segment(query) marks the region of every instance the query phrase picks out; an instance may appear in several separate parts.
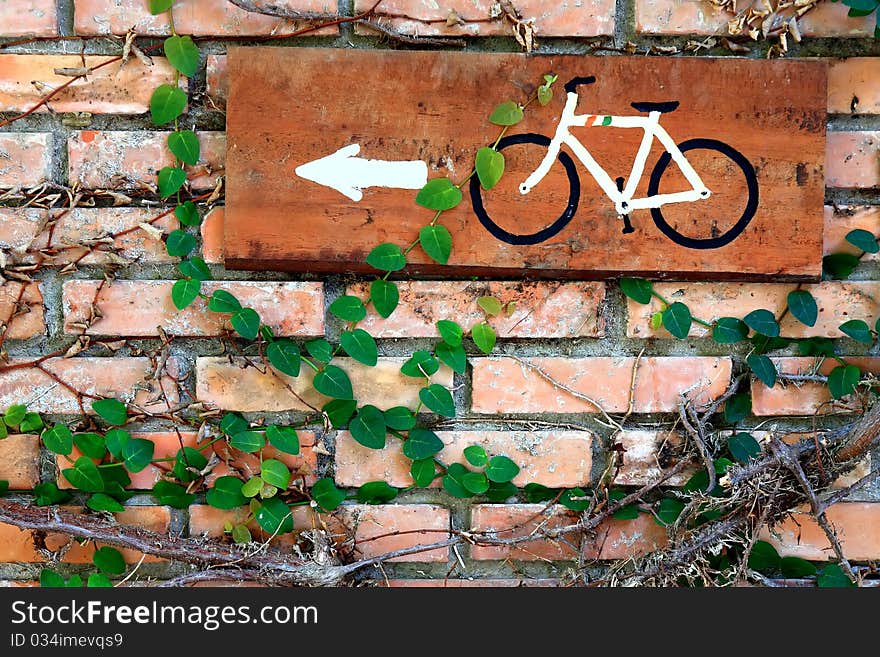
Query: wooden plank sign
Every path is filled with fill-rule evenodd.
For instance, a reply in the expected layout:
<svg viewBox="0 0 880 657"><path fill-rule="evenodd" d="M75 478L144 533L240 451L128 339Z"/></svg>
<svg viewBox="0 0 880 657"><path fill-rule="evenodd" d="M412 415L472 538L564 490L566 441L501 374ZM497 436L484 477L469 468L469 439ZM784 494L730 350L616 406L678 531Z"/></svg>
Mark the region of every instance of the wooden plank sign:
<svg viewBox="0 0 880 657"><path fill-rule="evenodd" d="M244 48L229 50L227 188L224 250L226 267L326 272L369 272L365 257L381 241L409 245L434 213L415 204L416 192L430 179L444 177L462 185L463 201L439 219L453 235L453 250L447 266L437 265L418 248L408 254L412 274L603 278L624 275L687 278L814 279L820 275L823 226L826 72L823 62L693 58L596 57L292 48ZM529 104L523 121L507 130L496 146L506 160L501 182L487 191L471 173L478 148L493 144L500 131L488 118L502 101L525 102L548 73L559 76L549 105Z"/></svg>

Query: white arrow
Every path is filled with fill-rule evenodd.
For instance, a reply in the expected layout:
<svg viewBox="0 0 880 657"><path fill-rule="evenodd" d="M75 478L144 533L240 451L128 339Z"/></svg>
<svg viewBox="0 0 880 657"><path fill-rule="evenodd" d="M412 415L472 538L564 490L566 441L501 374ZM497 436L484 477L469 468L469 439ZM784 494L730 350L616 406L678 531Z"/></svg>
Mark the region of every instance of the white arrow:
<svg viewBox="0 0 880 657"><path fill-rule="evenodd" d="M324 186L331 187L354 201L359 201L363 198L362 190L368 187L379 187L409 189L421 189L427 182L427 164L422 161L395 161L373 160L356 157L360 150L360 144L350 144L332 154L299 166L294 170L298 176Z"/></svg>

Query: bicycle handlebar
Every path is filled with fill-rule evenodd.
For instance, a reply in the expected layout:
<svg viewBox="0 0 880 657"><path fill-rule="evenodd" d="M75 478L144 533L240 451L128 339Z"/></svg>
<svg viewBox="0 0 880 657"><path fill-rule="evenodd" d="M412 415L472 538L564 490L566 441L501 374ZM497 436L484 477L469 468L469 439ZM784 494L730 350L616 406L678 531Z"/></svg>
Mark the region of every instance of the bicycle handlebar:
<svg viewBox="0 0 880 657"><path fill-rule="evenodd" d="M580 85L591 84L595 82L596 80L595 76L579 76L573 78L564 84L564 88L567 93L571 93L576 92L576 87Z"/></svg>

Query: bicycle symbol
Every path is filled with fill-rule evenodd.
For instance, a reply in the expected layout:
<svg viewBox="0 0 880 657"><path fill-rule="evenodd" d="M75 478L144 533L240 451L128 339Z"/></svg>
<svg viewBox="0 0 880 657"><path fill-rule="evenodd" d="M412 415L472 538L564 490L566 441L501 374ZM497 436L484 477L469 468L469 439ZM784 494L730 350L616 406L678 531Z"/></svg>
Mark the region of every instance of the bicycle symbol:
<svg viewBox="0 0 880 657"><path fill-rule="evenodd" d="M577 86L595 83L595 76L573 78L564 85L567 97L554 138L532 132L503 137L496 146L499 151L514 145L532 144L547 148L547 152L536 169L519 186L519 194L526 195L544 179L557 159L563 167L569 182L568 202L560 217L541 230L527 234L511 233L494 222L485 210L482 196L484 192L476 175L471 179L470 188L473 209L482 225L497 239L514 245L533 245L547 240L562 231L575 216L580 198L580 182L574 162L560 146L567 145L612 202L624 223L623 233L634 232L629 216L633 210L650 209L654 223L664 235L681 246L694 249L713 249L726 245L740 235L754 216L758 205L758 182L754 168L745 156L727 144L714 139L697 138L684 141L677 145L659 122L662 114L676 110L679 102L632 102L631 107L648 116L619 116L575 114L578 99ZM738 220L725 232L707 237L690 237L679 232L663 217L661 206L678 203L694 203L710 198L712 193L684 154L698 149L715 152L715 156L729 159L743 175L747 192L746 206ZM569 130L573 127L600 127L641 128L644 132L628 179L618 178L613 181L607 172L598 164L589 151ZM659 193L661 180L671 162L675 163L691 188L682 192ZM652 169L646 197L635 198L636 191L645 170L646 161L655 139L666 149Z"/></svg>

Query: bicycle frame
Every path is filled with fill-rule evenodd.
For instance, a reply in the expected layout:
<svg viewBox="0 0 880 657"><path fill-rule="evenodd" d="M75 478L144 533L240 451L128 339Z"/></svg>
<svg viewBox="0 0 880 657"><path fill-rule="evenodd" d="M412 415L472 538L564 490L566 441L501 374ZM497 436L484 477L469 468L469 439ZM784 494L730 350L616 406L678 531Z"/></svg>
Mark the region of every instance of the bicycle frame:
<svg viewBox="0 0 880 657"><path fill-rule="evenodd" d="M526 195L547 175L563 144L567 145L596 181L609 199L613 201L619 215L629 214L632 210L656 208L671 203L692 202L708 198L712 195L692 166L664 128L659 123L661 112L652 110L647 116L619 116L575 114L578 98L577 92L568 92L566 103L560 118L556 133L550 143L547 154L537 168L519 187L520 193ZM624 188L620 190L608 174L596 161L585 146L569 130L573 127L594 127L640 128L645 131ZM642 198L634 198L637 186L641 180L654 139L658 140L676 163L692 188L687 191L656 195Z"/></svg>

